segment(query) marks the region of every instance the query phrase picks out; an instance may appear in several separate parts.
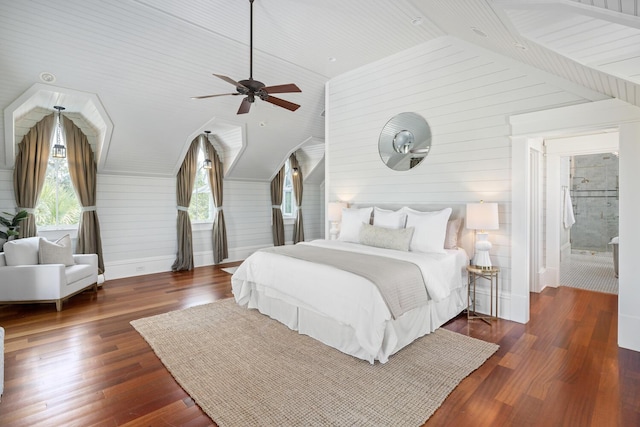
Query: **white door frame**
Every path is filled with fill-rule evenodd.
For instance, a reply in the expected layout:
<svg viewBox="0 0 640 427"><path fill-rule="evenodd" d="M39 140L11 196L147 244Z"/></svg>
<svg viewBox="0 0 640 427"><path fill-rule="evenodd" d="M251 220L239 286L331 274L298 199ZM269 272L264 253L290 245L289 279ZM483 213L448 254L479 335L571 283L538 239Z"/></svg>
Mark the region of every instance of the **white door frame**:
<svg viewBox="0 0 640 427"><path fill-rule="evenodd" d="M547 286L558 287L560 279L560 254L561 250L560 235L560 226L562 222L562 193L560 171L561 158L576 155L586 155L619 151L619 131L611 132L564 138L545 140L546 172L547 181L546 186L546 230L545 277L542 287Z"/></svg>
<svg viewBox="0 0 640 427"><path fill-rule="evenodd" d="M633 242L640 241L640 230L635 225L635 218L640 217L640 201L633 201L631 190L626 204L624 188L626 180L629 190L640 178L640 168L632 165L640 159L639 137L640 133L640 108L616 99L599 101L512 116L508 119L512 128L512 178L511 279L512 319L522 323L529 322L530 258L530 168L529 153L535 139L618 128L620 132L620 228L621 242L619 248L619 292L621 304L619 314L619 344L624 347L640 351L640 335L632 331L640 330L640 316L636 315L635 307L640 306L640 290L633 289L633 257L640 254L640 248L634 248ZM625 260L629 260L629 266L624 265ZM627 150L629 157L624 160Z"/></svg>

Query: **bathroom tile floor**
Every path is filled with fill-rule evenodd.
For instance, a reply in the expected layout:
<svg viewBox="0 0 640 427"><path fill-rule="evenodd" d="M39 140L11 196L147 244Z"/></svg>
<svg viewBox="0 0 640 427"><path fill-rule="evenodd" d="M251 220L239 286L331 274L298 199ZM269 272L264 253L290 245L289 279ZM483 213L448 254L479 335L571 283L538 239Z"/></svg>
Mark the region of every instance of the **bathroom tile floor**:
<svg viewBox="0 0 640 427"><path fill-rule="evenodd" d="M567 259L561 262L560 267L560 285L587 290L614 294L618 294L618 281L614 273L613 254L609 252L600 252L574 251Z"/></svg>

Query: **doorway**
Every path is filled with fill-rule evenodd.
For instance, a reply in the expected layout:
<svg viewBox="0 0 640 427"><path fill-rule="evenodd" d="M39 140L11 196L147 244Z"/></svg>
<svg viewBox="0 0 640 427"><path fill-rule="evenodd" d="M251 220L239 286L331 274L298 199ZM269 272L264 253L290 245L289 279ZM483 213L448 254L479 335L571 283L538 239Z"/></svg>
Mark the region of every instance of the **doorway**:
<svg viewBox="0 0 640 427"><path fill-rule="evenodd" d="M604 129L590 134L549 138L545 138L546 197L545 258L543 285L538 289L530 289L537 292L546 286L573 285L585 289L617 292L617 281L614 275L612 252L613 248L608 245L612 238L618 235L618 192L619 186L618 157L612 153L619 153L619 133L617 129Z"/></svg>
<svg viewBox="0 0 640 427"><path fill-rule="evenodd" d="M616 266L619 229L619 170L618 151L593 154L574 155L561 158L561 179L563 191L561 241L559 285L600 292L618 294L617 270ZM566 224L569 219L574 224Z"/></svg>
<svg viewBox="0 0 640 427"><path fill-rule="evenodd" d="M512 130L512 170L519 173L512 173L511 199L512 205L511 226L510 319L523 323L528 323L530 310L529 297L529 256L530 246L529 237L530 223L529 210L530 180L529 159L530 139L537 137L550 138L555 135L614 128L619 131L619 150L606 150L620 152L620 170L619 227L620 238L619 253L618 342L619 346L640 352L640 318L637 314L637 308L640 303L640 287L635 286L635 260L640 258L640 249L632 242L640 240L640 229L637 225L637 220L640 216L640 198L633 196L633 183L640 181L640 168L636 165L640 155L640 107L615 99L598 101L512 116L508 119ZM557 197L547 197L546 220L550 223L560 224L560 190L556 187L553 193ZM559 233L549 233L546 237L557 236L555 241L546 240L546 248L559 252ZM547 168L548 174L558 173L559 168ZM549 210L550 198L555 205ZM555 157L559 165L559 156L546 156ZM555 221L550 220L550 216L555 216ZM555 227L550 227L546 227L547 232Z"/></svg>

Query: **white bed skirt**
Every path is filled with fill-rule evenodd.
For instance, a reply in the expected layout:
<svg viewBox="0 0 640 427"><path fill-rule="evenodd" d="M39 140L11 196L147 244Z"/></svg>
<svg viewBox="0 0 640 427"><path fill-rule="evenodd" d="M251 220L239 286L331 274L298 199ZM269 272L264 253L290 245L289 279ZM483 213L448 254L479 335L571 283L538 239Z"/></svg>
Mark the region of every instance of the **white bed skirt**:
<svg viewBox="0 0 640 427"><path fill-rule="evenodd" d="M280 299L265 295L264 288L251 282L245 282L250 288L250 296L247 308L257 309L262 313L282 323L291 329L311 337L342 352L373 363L377 360L383 363L387 362L389 357L418 338L434 331L443 324L457 315L467 307L467 290L465 286L455 290L445 299L437 303L430 301L428 305L414 309L397 318L386 322L383 342L377 354L372 354L359 345L354 328L318 313L311 309L290 304Z"/></svg>

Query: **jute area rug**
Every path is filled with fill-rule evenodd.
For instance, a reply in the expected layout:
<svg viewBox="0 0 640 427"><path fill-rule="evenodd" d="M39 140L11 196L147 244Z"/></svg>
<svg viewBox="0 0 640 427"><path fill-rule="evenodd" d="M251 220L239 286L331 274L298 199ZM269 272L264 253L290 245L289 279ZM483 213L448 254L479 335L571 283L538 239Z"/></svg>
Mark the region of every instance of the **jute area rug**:
<svg viewBox="0 0 640 427"><path fill-rule="evenodd" d="M374 364L346 355L307 336L298 333L256 311L239 307L232 298L217 302L136 320L131 323L150 345L177 381L211 419L221 426L419 426L429 418L461 380L481 365L498 349L497 345L468 337L442 329L419 339L390 358L386 364Z"/></svg>

